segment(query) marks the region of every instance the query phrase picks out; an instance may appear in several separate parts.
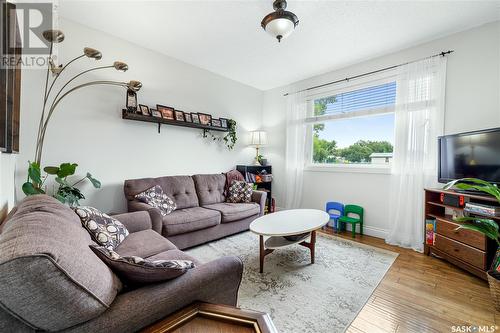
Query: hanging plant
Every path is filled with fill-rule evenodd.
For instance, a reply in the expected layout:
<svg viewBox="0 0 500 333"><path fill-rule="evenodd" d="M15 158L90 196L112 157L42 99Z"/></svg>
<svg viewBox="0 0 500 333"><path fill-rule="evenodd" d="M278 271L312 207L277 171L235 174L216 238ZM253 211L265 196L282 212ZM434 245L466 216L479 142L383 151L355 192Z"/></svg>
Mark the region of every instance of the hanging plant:
<svg viewBox="0 0 500 333"><path fill-rule="evenodd" d="M224 142L225 146L231 151L234 147L237 141L236 125L236 121L229 119L228 122L228 133L224 136L223 137L214 135L210 130L205 129L204 132L203 137L207 138L207 137L211 136L210 137L213 141L220 142Z"/></svg>

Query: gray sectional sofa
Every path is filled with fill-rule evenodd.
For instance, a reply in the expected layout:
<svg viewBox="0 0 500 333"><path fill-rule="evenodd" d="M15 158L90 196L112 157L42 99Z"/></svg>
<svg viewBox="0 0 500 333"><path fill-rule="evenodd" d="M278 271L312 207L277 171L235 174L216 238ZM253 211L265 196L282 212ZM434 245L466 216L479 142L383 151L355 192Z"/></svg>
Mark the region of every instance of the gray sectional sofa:
<svg viewBox="0 0 500 333"><path fill-rule="evenodd" d="M124 192L127 199L129 212L140 211L148 211L153 222L153 229L167 238L179 248L184 249L246 230L254 219L264 214L267 192L253 191L252 203L225 203L225 191L226 178L225 174L204 174L191 176L171 176L126 180L124 184ZM177 209L167 216L162 217L159 210L137 200L133 196L156 185L160 185L165 193L176 202Z"/></svg>
<svg viewBox="0 0 500 333"><path fill-rule="evenodd" d="M171 242L157 232L162 227L146 212L142 211L114 216L127 227L130 233L115 251L122 255L135 255L153 259L189 259L197 266L176 279L127 290L118 278L92 251L88 246L94 243L74 212L51 197L44 195L36 195L24 199L1 227L0 240L0 332L24 332L47 331L80 332L133 332L151 324L195 301L236 305L243 266L237 257L225 257L203 264L181 251ZM199 225L209 226L204 230L210 230L219 220L213 210L205 214L206 218L202 222L192 221L190 227L164 228L164 233L177 233ZM178 196L181 207L197 203L192 195L186 192Z"/></svg>

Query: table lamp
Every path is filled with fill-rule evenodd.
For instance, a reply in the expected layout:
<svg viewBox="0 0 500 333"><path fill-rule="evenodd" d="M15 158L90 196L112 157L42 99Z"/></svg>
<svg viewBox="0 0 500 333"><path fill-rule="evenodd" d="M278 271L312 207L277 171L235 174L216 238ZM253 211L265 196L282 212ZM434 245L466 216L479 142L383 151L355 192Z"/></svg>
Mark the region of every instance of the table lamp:
<svg viewBox="0 0 500 333"><path fill-rule="evenodd" d="M259 150L260 146L267 144L267 134L266 132L261 130L256 130L258 131L252 131L251 134L251 138L250 145L255 147L256 149L256 155L254 163L254 165L260 165L259 160Z"/></svg>

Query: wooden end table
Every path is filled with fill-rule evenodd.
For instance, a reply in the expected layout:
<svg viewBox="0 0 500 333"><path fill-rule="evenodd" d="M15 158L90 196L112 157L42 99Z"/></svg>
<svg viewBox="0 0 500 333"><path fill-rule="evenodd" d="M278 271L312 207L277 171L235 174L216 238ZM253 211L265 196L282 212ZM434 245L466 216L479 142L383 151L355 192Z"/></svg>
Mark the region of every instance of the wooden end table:
<svg viewBox="0 0 500 333"><path fill-rule="evenodd" d="M244 310L230 306L197 302L142 330L141 333L216 333L224 332L241 333L278 333L270 317L266 313L249 310Z"/></svg>
<svg viewBox="0 0 500 333"><path fill-rule="evenodd" d="M260 273L263 273L264 258L275 250L284 247L296 244L309 248L311 255L311 263L314 264L315 260L315 253L316 231L328 223L330 216L324 211L312 209L293 209L278 212L262 216L253 221L250 225L250 230L254 233L259 235L260 251ZM264 236L269 236L265 241ZM310 238L309 242L305 241Z"/></svg>

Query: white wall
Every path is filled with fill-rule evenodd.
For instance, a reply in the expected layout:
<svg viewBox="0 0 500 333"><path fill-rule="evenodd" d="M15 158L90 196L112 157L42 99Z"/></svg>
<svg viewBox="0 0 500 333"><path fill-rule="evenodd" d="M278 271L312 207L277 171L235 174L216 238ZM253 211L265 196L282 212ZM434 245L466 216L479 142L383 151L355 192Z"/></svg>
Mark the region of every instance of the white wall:
<svg viewBox="0 0 500 333"><path fill-rule="evenodd" d="M446 134L500 126L500 22L495 22L382 57L295 83L292 88L283 87L264 92L263 123L269 131L271 144L262 150L263 155L268 155L273 165L276 182L276 194L278 207L282 202L284 190L280 183L284 175L285 128L284 124L285 118L286 99L282 95L290 89L294 90L301 89L424 57L451 49L456 51L448 57L447 76L445 128ZM361 173L305 171L302 207L323 209L326 201L340 201L360 204L366 208L365 224L366 232L375 236L384 237L388 228L387 213L392 206L388 203L390 175Z"/></svg>
<svg viewBox="0 0 500 333"><path fill-rule="evenodd" d="M0 153L0 225L6 216L8 212L14 205L14 177L17 154L6 154Z"/></svg>
<svg viewBox="0 0 500 333"><path fill-rule="evenodd" d="M138 96L139 103L154 106L158 103L171 106L189 112L205 112L215 116L235 119L238 124L238 143L233 151L201 137L201 130L162 125L162 133L157 134L157 125L120 119L125 102L125 90L119 87L99 86L85 88L69 96L59 106L49 126L42 164L49 165L65 162L75 162L79 164L78 173L90 172L104 184L100 190L94 190L89 186L83 187L87 198L83 203L95 206L105 211L126 211L123 190L123 180L132 178L201 173L217 173L226 171L241 163L248 163L252 161L254 150L248 147L245 140L247 132L259 128L261 123L262 91L247 86L100 32L67 20L61 20L60 27L65 33L66 38L59 48L58 59L63 63L82 53L84 46L97 47L104 55L99 62L86 58L80 60L72 67L67 69L67 73L77 73L84 68L97 65L112 64L115 59L128 63L130 70L124 74L113 69L103 70L87 76L92 79L107 79L125 81L132 79L140 80L144 85ZM22 89L20 153L16 181L17 199L24 197L20 188L26 177L27 161L33 159L36 133L43 93L44 72L40 70L23 70ZM211 50L199 50L206 53Z"/></svg>

